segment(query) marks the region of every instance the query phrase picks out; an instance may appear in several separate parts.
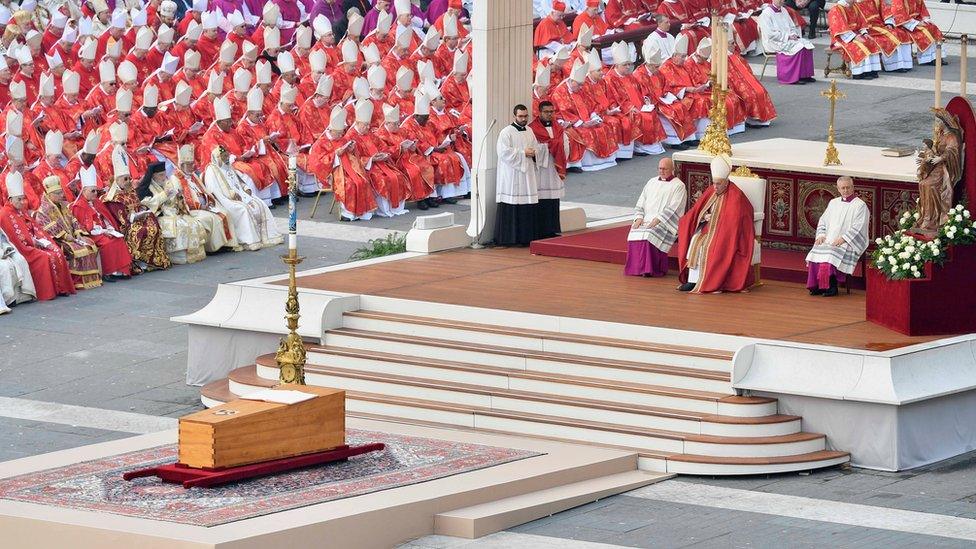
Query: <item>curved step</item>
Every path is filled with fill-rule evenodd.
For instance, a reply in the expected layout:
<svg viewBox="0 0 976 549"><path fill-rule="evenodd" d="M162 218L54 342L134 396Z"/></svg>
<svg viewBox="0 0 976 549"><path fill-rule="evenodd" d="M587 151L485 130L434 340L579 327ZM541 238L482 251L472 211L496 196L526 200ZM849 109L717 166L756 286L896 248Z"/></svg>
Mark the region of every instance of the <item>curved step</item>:
<svg viewBox="0 0 976 549"><path fill-rule="evenodd" d="M472 414L474 418L462 417L459 424L466 426L482 426L532 434L542 434L554 430L562 431L572 438L638 447L665 452L728 456L762 456L785 455L815 451L824 448L824 435L798 432L760 436L738 436L701 434L702 421L692 418L682 420L655 415L648 410L602 410L596 415L584 405L567 401L558 406L546 406L547 396L513 392L501 389L487 389L459 384L433 383L406 376L378 376L340 369L321 369L319 374L306 370L306 380L313 385L336 387L347 391L347 409L351 411L374 411L381 408L353 402L367 400L384 405L410 403L409 408L422 409L423 414L418 416L416 410L404 410L388 414L396 417L426 419L432 416L430 404L438 404L436 410L449 412L456 419L457 414ZM689 427L690 431L677 431L659 428L607 422L624 418L638 424L642 418L649 423ZM500 405L530 401L536 405L521 411L497 407L495 395L505 396ZM749 425L754 432L764 425ZM789 418L792 427L798 423L795 418ZM353 397L367 394L370 398ZM552 415L562 412L567 415Z"/></svg>
<svg viewBox="0 0 976 549"><path fill-rule="evenodd" d="M455 342L408 336L409 341L391 341L388 334L381 334L383 338L374 337L377 332L334 330L326 333L326 347L309 347L310 360L328 360L330 356L314 357L315 353L330 355L340 354L347 358L358 358L354 353L373 353L388 361L395 357L401 362L421 366L427 362L434 361L445 366L460 369L471 366L489 365L497 368L553 374L563 374L607 380L623 381L731 394L731 377L728 371L723 372L658 364L652 364L603 358L586 357L539 351L525 351L486 345L465 345L460 353ZM394 354L388 352L393 346L404 352Z"/></svg>
<svg viewBox="0 0 976 549"><path fill-rule="evenodd" d="M682 356L663 353L643 354L623 354L615 352L613 348L593 347L592 355L561 348L547 348L529 349L501 344L479 343L439 338L416 334L403 334L343 327L329 330L324 334L323 343L332 346L363 349L384 352L395 346L405 354L421 357L445 359L519 369L526 369L529 361L537 363L540 370L557 371L563 363L597 365L608 362L618 362L624 365L628 362L643 366L654 365L661 367L670 366L675 374L720 380L730 380L731 361L723 360L703 364L689 360Z"/></svg>
<svg viewBox="0 0 976 549"><path fill-rule="evenodd" d="M344 313L344 326L374 331L395 332L405 335L423 335L435 331L447 336L440 339L451 339L463 335L466 341L477 343L503 340L514 347L538 348L532 345L532 340L547 342L540 350L551 350L546 347L556 347L573 350L577 354L586 355L588 347L598 352L597 356L604 356L608 347L625 353L632 352L671 355L697 359L722 369L727 365L721 364L732 359L733 353L728 351L661 343L655 343L613 338L518 328L480 323L365 310Z"/></svg>
<svg viewBox="0 0 976 549"><path fill-rule="evenodd" d="M393 360L377 373L384 375L401 375L403 371L411 371L398 366L401 361L436 372L430 376L437 380L453 378L443 373L463 371L477 375L463 379L470 385L507 388L532 392L650 406L693 412L742 417L757 417L774 415L778 412L775 399L760 397L739 397L722 393L599 379L560 374L534 372L471 364L450 363L442 360L428 359L407 359L388 354L384 355L374 352L355 351L362 357L377 361ZM333 368L329 366L317 364L319 354L328 354L332 348L311 345L309 349L310 364L306 364L306 373L314 374L317 368ZM258 357L257 366L275 369L274 355L269 354ZM260 374L267 379L277 379L277 373L269 372Z"/></svg>
<svg viewBox="0 0 976 549"><path fill-rule="evenodd" d="M690 474L743 475L808 470L840 464L849 461L849 454L823 450L783 456L739 457L682 454L670 452L658 452L638 447L581 441L575 438L565 438L549 432L543 434L519 433L520 435L574 443L595 444L639 452L642 465L644 469ZM410 418L395 414L391 415L347 409L348 415L394 421L405 421L445 427L467 427L482 431L512 434L513 430L502 430L474 425L474 415L484 412L475 408L454 406L433 402L423 402L423 410L442 413L435 418L448 421L437 421L432 418ZM351 392L347 392L347 401L355 404L361 402L385 403L390 406L417 410L416 406L422 402L415 399L400 398ZM205 385L201 393L201 398L209 407L235 398L228 388L229 380L225 379ZM470 426L444 417L445 412L470 419Z"/></svg>
<svg viewBox="0 0 976 549"><path fill-rule="evenodd" d="M497 411L534 412L575 419L600 417L601 421L636 427L643 427L697 434L740 437L786 435L800 432L800 417L779 414L759 417L740 417L690 412L649 406L622 404L580 397L568 397L495 387L487 387L445 382L435 382L408 376L372 373L334 368L322 369L305 370L311 380L311 372L331 376L327 384L354 390L407 397L417 396L426 391L429 396L428 400L474 405ZM243 394L274 382L255 373L257 366L238 368L230 373L231 389L237 394Z"/></svg>

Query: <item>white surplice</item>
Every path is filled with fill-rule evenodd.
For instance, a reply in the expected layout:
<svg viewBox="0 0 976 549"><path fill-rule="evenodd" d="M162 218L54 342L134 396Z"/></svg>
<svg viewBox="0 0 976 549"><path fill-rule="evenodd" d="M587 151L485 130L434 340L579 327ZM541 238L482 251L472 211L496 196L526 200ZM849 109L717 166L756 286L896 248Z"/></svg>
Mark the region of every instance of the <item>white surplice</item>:
<svg viewBox="0 0 976 549"><path fill-rule="evenodd" d="M857 197L846 203L840 196L830 201L818 223L816 236L825 238L824 244L814 245L806 258L807 263L828 263L836 267L838 271L848 274L852 274L860 257L867 250L870 213L865 202ZM833 246L832 242L839 238L844 238L844 243L839 246Z"/></svg>
<svg viewBox="0 0 976 549"><path fill-rule="evenodd" d="M779 53L790 56L795 55L803 49L814 49L813 44L807 39L802 37L802 31L792 18L786 8L780 8L778 13L771 5L767 5L761 13L758 19L762 49L769 54Z"/></svg>
<svg viewBox="0 0 976 549"><path fill-rule="evenodd" d="M628 235L628 241L637 241L646 240L662 252L667 253L677 240L679 219L684 214L687 203L687 191L684 183L679 178L673 178L668 181L663 181L657 176L648 181L636 203L635 212L635 219L643 218L643 222L639 227L631 229ZM648 226L655 218L659 223L653 227Z"/></svg>
<svg viewBox="0 0 976 549"><path fill-rule="evenodd" d="M509 125L500 132L497 144L498 163L497 168L496 202L516 205L537 204L539 197L539 192L537 160L525 155L525 148L534 148L537 152L546 147L538 143L533 132L527 128L520 130L513 125Z"/></svg>

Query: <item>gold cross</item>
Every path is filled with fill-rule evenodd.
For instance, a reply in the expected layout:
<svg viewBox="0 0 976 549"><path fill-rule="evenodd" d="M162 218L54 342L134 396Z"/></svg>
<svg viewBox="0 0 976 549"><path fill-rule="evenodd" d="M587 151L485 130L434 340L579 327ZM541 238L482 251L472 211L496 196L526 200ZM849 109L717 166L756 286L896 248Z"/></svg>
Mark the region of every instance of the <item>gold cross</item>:
<svg viewBox="0 0 976 549"><path fill-rule="evenodd" d="M836 100L846 98L845 94L837 89L835 78L831 83L829 90L822 91L821 95L830 101L830 110L828 132L828 142L824 164L825 166L841 164L838 153L834 143L834 125L836 106Z"/></svg>

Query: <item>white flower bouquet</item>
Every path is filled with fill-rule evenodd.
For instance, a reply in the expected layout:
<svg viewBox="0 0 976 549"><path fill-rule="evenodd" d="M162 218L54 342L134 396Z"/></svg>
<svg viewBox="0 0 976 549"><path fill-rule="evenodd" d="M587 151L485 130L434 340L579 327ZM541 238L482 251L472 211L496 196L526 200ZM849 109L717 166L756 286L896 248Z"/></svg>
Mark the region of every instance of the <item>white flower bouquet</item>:
<svg viewBox="0 0 976 549"><path fill-rule="evenodd" d="M949 211L948 220L940 229L937 237L931 240L924 240L907 233L918 219L917 211L906 211L899 219L899 230L893 234L875 239L876 248L872 255L872 264L890 279L916 279L925 277L925 266L929 261L939 265L945 263L948 245L968 245L976 242L976 230L969 211L962 205L957 205Z"/></svg>

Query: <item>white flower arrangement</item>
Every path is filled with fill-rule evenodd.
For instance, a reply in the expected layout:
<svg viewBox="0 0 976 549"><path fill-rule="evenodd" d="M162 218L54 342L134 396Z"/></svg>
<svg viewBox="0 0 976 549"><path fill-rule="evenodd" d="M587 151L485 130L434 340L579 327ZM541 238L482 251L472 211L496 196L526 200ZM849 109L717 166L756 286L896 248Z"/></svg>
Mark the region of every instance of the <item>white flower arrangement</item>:
<svg viewBox="0 0 976 549"><path fill-rule="evenodd" d="M899 219L899 229L896 233L875 239L876 248L872 255L873 264L890 279L917 279L925 277L925 265L930 261L940 266L946 259L948 245L966 245L976 243L976 226L971 219L971 213L962 205L957 205L948 212L948 220L940 229L937 236L931 240L920 239L908 233L920 216L917 211L906 211Z"/></svg>

